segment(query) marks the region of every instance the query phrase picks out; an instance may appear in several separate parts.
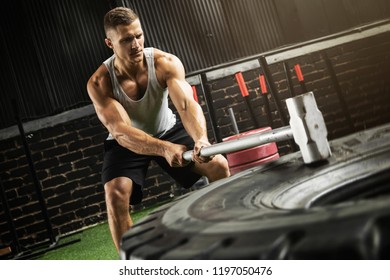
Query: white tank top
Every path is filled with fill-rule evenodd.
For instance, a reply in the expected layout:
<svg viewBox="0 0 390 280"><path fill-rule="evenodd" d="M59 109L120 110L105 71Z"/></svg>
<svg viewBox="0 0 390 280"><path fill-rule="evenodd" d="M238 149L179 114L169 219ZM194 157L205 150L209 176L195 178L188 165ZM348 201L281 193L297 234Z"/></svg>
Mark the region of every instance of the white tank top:
<svg viewBox="0 0 390 280"><path fill-rule="evenodd" d="M155 137L161 137L163 134L174 126L176 122L176 116L168 106L168 88L162 88L156 77L154 62L154 52L153 48L144 48L144 54L148 68L148 82L146 91L143 97L139 100L133 100L126 95L119 83L115 73L114 64L115 54L102 63L107 67L112 82L114 98L124 107L132 122L132 126L141 130ZM110 133L107 139L114 139Z"/></svg>

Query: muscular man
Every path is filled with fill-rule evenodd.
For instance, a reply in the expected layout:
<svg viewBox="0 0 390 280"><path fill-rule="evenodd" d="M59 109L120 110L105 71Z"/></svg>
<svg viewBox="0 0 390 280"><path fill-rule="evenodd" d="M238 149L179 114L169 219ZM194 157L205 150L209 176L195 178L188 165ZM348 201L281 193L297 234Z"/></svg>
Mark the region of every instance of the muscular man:
<svg viewBox="0 0 390 280"><path fill-rule="evenodd" d="M193 100L191 86L186 82L184 68L180 60L173 55L154 48L144 48L144 35L139 18L131 9L120 7L109 11L104 18L104 25L106 36L105 43L115 53L103 63L90 78L87 85L88 92L100 120L109 131L109 135L105 143L105 153L102 173L107 209L109 226L115 246L119 250L121 236L133 225L129 212L129 205L140 203L142 199L142 190L150 161L154 160L183 187L189 188L202 176L206 176L210 182L226 177L230 175L226 159L220 155L213 157L199 157L200 148L210 145L207 135L205 118L200 106ZM193 162L189 163L182 159L182 154L188 149L194 149ZM176 120L176 116L168 107L168 94L181 119Z"/></svg>

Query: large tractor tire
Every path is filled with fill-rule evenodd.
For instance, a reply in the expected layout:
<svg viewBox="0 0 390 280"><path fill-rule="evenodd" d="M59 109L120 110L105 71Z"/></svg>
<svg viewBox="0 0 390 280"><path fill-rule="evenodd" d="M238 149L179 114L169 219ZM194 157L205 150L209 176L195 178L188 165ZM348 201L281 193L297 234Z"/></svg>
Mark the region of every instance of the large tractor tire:
<svg viewBox="0 0 390 280"><path fill-rule="evenodd" d="M390 259L390 125L386 125L335 140L330 143L333 155L329 160L309 166L303 163L300 152L288 155L267 164L243 171L231 177L218 181L163 206L140 221L123 236L121 247L121 259Z"/></svg>

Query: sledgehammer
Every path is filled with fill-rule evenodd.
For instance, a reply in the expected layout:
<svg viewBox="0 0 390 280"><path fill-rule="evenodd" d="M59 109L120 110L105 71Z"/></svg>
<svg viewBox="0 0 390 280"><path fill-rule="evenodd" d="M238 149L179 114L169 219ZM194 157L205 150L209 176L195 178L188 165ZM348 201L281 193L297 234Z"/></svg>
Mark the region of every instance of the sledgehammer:
<svg viewBox="0 0 390 280"><path fill-rule="evenodd" d="M276 129L252 135L221 143L218 143L201 149L200 156L211 156L219 154L230 153L254 147L271 142L277 142L292 139L296 142L300 149L304 163L309 164L325 160L331 156L331 152L327 138L327 131L324 119L322 114L318 109L313 92L309 92L298 96L286 99L287 108L290 115L290 125ZM188 161L192 161L192 156L193 150L183 153L183 158Z"/></svg>

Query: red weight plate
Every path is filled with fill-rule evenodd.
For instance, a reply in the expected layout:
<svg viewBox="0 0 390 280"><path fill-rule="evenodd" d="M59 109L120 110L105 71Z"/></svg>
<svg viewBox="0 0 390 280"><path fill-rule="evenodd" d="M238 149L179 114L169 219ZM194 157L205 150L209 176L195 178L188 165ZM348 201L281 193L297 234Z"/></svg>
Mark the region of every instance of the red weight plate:
<svg viewBox="0 0 390 280"><path fill-rule="evenodd" d="M231 168L230 169L231 174L233 175L244 170L257 166L270 162L279 158L279 153L275 154L266 158L253 162L245 164Z"/></svg>
<svg viewBox="0 0 390 280"><path fill-rule="evenodd" d="M247 163L256 161L273 155L278 152L277 146L274 142L262 145L244 150L231 153L227 154L227 159L230 167L232 167ZM223 142L228 142L226 141L235 140L247 136L260 133L271 130L271 127L264 127L255 129L225 138L224 137Z"/></svg>
<svg viewBox="0 0 390 280"><path fill-rule="evenodd" d="M227 159L230 167L238 166L239 165L256 161L261 159L266 158L279 152L276 144L277 143L273 142L271 143L265 144L248 149L231 153L227 154Z"/></svg>

